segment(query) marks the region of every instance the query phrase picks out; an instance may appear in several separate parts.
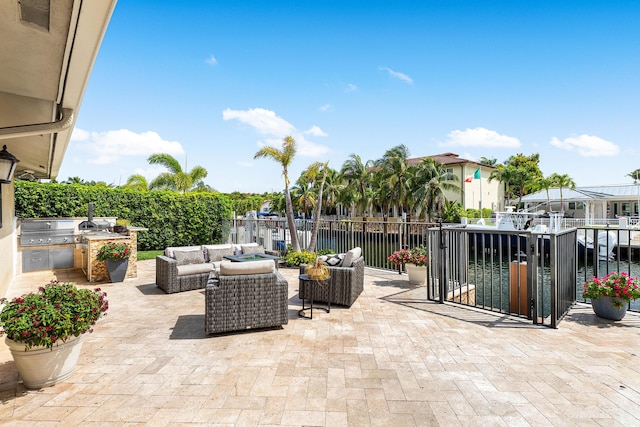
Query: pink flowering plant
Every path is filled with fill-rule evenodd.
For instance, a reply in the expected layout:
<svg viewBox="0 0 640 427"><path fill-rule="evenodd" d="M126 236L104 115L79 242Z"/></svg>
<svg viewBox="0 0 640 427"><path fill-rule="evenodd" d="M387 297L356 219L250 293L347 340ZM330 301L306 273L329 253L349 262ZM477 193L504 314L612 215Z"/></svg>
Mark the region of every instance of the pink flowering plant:
<svg viewBox="0 0 640 427"><path fill-rule="evenodd" d="M593 300L603 296L613 297L613 304L616 308L621 308L624 303L628 304L630 300L635 300L640 298L640 279L631 277L627 272L612 272L603 277L593 277L591 281L584 283L583 298Z"/></svg>
<svg viewBox="0 0 640 427"><path fill-rule="evenodd" d="M121 260L128 259L131 254L131 250L130 246L126 243L122 242L108 242L99 248L97 253L96 258L101 261L112 260Z"/></svg>
<svg viewBox="0 0 640 427"><path fill-rule="evenodd" d="M51 349L59 339L64 342L71 337L77 337L87 332L91 333L96 322L101 316L106 315L109 306L106 293L97 288L93 290L76 287L72 282L60 283L53 279L50 283L34 292L17 297L9 301L5 298L0 299L3 305L0 315L0 336L5 334L8 339L25 344L25 352L34 346L43 346Z"/></svg>
<svg viewBox="0 0 640 427"><path fill-rule="evenodd" d="M427 255L427 250L422 244L411 249L403 249L396 251L386 258L395 265L412 264L418 266L425 266L428 260Z"/></svg>

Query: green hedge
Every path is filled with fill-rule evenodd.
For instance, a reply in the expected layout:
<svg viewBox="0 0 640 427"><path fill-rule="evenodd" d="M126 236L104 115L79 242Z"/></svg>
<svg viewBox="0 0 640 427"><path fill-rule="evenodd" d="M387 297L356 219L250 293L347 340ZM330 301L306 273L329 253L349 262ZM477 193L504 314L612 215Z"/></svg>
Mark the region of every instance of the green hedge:
<svg viewBox="0 0 640 427"><path fill-rule="evenodd" d="M88 202L93 202L95 217L115 217L131 220L131 226L148 228L148 231L138 232L138 250L159 250L169 246L199 245L222 242L223 236L223 219L231 218L231 203L226 195L218 193L197 192L182 194L169 191L139 191L71 184L36 183L15 180L15 201L16 217L23 218L67 217L87 217Z"/></svg>

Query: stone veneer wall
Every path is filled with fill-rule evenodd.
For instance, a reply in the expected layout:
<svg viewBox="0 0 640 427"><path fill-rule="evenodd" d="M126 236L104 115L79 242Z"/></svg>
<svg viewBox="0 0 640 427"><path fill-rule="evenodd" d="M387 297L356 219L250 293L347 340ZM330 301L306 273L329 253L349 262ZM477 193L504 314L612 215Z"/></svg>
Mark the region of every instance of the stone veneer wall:
<svg viewBox="0 0 640 427"><path fill-rule="evenodd" d="M129 236L123 240L122 238L116 239L102 239L90 240L88 250L91 260L91 274L88 278L90 282L107 282L110 280L105 261L100 261L95 258L100 247L107 242L122 240L131 245L131 254L125 278L133 278L137 277L137 231L129 231Z"/></svg>

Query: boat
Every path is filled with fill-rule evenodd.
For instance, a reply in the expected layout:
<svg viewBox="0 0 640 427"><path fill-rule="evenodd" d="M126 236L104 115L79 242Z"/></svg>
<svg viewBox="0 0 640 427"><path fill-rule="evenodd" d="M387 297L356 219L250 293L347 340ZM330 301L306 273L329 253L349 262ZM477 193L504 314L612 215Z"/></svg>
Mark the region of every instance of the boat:
<svg viewBox="0 0 640 427"><path fill-rule="evenodd" d="M475 241L484 241L485 247L489 247L492 243L496 248L500 244L504 247L509 246L513 249L518 251L526 245L526 236L514 232L529 232L533 235L539 235L540 249L548 254L550 243L549 235L562 231L563 212L549 212L539 211L535 212L517 211L512 207L507 207L506 211L496 213L493 225L486 225L484 218L473 224L466 224L465 228L478 231L478 233L471 233L470 237ZM594 244L594 232L588 233L588 230L579 229L577 235L578 253L583 257L586 250L588 256L592 256L594 248L597 248L598 258L602 260L609 260L613 258L614 251L618 243L616 234L612 231L602 232L597 233L597 244ZM507 233L492 233L492 231L507 231ZM538 223L534 224L537 219Z"/></svg>

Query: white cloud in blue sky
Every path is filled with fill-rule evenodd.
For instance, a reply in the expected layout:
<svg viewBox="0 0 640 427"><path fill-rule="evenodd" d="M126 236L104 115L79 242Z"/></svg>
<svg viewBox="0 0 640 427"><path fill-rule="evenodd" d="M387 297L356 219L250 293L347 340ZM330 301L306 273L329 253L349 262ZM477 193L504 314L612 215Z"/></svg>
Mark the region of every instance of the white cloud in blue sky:
<svg viewBox="0 0 640 427"><path fill-rule="evenodd" d="M210 55L208 59L207 57L206 63L210 65L217 65L218 62L214 55Z"/></svg>
<svg viewBox="0 0 640 427"><path fill-rule="evenodd" d="M259 133L266 135L271 135L282 138L292 133L296 129L293 125L280 117L273 111L268 110L261 108L253 108L246 110L233 110L228 108L223 111L222 117L224 121L236 120L249 126Z"/></svg>
<svg viewBox="0 0 640 427"><path fill-rule="evenodd" d="M136 133L126 129L115 130L103 132L89 132L75 127L70 141L78 152L83 153L82 161L92 164L103 165L117 162L127 157L142 157L145 161L148 156L155 153L165 153L175 156L184 155L185 151L180 143L176 141L169 141L162 139L158 133L151 131Z"/></svg>
<svg viewBox="0 0 640 427"><path fill-rule="evenodd" d="M347 84L344 91L347 93L354 92L358 90L357 86L354 84L348 83L350 84Z"/></svg>
<svg viewBox="0 0 640 427"><path fill-rule="evenodd" d="M304 132L305 134L320 137L328 137L328 134L322 130L322 129L315 125L311 127L311 128Z"/></svg>
<svg viewBox="0 0 640 427"><path fill-rule="evenodd" d="M328 136L318 126L312 126L307 132L301 132L297 131L296 127L284 119L280 117L273 111L260 108L253 108L246 110L233 110L228 108L223 111L222 116L224 121L235 120L247 125L260 134L267 136L266 139L257 141L258 147L271 146L280 148L282 144L282 139L287 136L292 136L296 142L297 154L306 157L317 157L326 154L330 151L328 147L320 144L315 143L306 139L305 134L313 136Z"/></svg>
<svg viewBox="0 0 640 427"><path fill-rule="evenodd" d="M495 131L478 127L480 128L468 129L463 131L459 130L455 130L449 133L446 140L439 145L443 146L475 147L508 148L519 148L521 144L518 138L500 134Z"/></svg>
<svg viewBox="0 0 640 427"><path fill-rule="evenodd" d="M413 84L413 79L404 73L393 70L387 67L382 67L382 66L378 69L385 71L392 77L407 83L411 85Z"/></svg>
<svg viewBox="0 0 640 427"><path fill-rule="evenodd" d="M551 138L550 144L561 149L568 151L576 151L582 156L587 157L610 156L614 156L619 154L619 147L611 141L608 141L596 136L586 135L578 135L580 136L571 137L561 140L556 137Z"/></svg>

